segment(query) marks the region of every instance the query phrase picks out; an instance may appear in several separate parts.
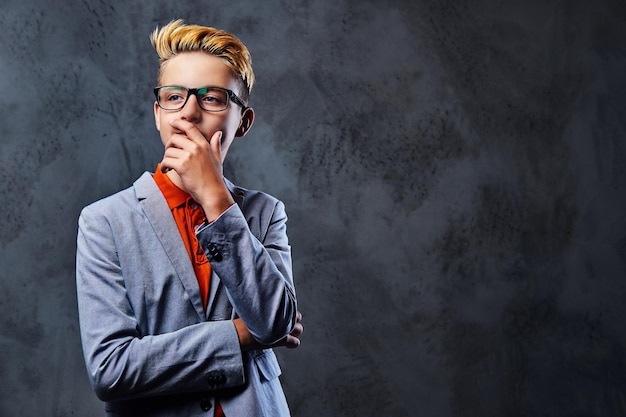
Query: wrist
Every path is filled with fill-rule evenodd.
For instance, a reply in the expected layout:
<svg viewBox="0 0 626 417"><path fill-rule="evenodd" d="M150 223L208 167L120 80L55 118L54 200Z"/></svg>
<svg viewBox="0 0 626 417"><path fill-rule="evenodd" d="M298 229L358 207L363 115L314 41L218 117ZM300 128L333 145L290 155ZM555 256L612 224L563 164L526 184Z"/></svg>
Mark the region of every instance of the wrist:
<svg viewBox="0 0 626 417"><path fill-rule="evenodd" d="M224 185L222 190L210 192L206 195L196 201L200 204L204 211L208 224L214 221L218 218L235 203L235 202L226 186Z"/></svg>
<svg viewBox="0 0 626 417"><path fill-rule="evenodd" d="M231 196L230 198L226 198L208 203L202 203L201 205L204 211L207 221L207 223L211 223L218 219L219 217L235 203Z"/></svg>
<svg viewBox="0 0 626 417"><path fill-rule="evenodd" d="M259 344L252 336L242 319L238 318L233 320L238 337L241 350L245 352L246 351L258 348Z"/></svg>

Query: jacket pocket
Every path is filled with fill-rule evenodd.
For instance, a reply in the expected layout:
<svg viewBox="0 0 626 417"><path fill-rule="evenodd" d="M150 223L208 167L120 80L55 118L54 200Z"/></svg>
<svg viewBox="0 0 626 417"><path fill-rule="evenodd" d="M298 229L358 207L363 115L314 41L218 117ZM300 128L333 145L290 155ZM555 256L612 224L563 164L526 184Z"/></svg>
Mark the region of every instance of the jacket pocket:
<svg viewBox="0 0 626 417"><path fill-rule="evenodd" d="M280 368L279 364L274 352L270 348L265 350L257 351L253 358L256 366L262 379L269 381L276 378L280 376L282 372Z"/></svg>

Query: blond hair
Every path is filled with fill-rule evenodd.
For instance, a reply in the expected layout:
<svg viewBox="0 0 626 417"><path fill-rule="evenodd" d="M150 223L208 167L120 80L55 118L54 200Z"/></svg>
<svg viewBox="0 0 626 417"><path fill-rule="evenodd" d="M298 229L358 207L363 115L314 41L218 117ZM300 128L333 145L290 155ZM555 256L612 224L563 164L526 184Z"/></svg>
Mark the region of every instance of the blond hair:
<svg viewBox="0 0 626 417"><path fill-rule="evenodd" d="M182 19L177 19L160 28L157 27L151 35L150 40L159 57L160 65L157 78L160 82L163 67L167 61L182 52L203 51L221 58L232 71L235 77L239 79L243 88L241 99L247 102L255 80L251 62L251 56L246 46L237 38L228 32L210 27L195 25L186 25Z"/></svg>

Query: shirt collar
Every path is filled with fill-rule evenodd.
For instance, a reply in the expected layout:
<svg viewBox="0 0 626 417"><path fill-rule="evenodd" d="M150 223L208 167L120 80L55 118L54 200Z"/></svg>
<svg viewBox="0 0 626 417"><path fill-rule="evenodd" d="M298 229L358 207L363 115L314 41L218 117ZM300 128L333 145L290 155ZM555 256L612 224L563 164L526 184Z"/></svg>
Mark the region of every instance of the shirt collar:
<svg viewBox="0 0 626 417"><path fill-rule="evenodd" d="M170 209L178 207L185 204L191 197L188 193L176 186L166 174L161 171L160 164L158 164L153 176L154 180L164 196Z"/></svg>

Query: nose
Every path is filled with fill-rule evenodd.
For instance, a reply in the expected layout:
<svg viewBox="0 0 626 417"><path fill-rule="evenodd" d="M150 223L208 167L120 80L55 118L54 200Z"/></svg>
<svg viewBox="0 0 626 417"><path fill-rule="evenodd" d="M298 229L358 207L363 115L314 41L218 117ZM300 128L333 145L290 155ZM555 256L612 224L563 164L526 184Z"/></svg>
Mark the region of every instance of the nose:
<svg viewBox="0 0 626 417"><path fill-rule="evenodd" d="M188 98L188 100L180 111L180 115L182 119L191 122L195 122L201 117L202 111L198 102L197 96L193 94Z"/></svg>

